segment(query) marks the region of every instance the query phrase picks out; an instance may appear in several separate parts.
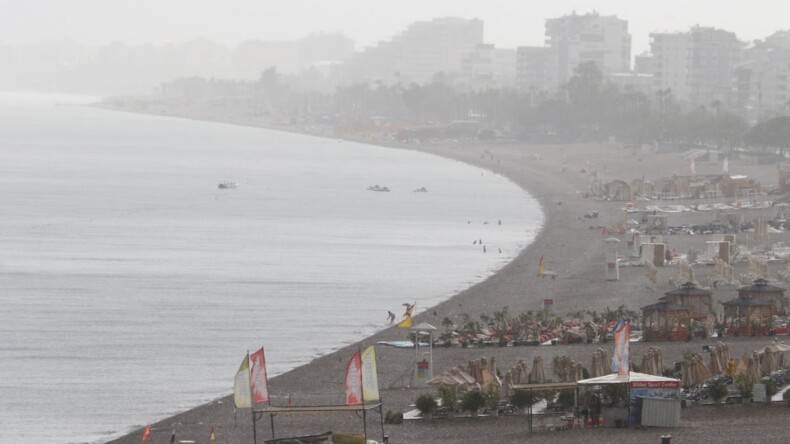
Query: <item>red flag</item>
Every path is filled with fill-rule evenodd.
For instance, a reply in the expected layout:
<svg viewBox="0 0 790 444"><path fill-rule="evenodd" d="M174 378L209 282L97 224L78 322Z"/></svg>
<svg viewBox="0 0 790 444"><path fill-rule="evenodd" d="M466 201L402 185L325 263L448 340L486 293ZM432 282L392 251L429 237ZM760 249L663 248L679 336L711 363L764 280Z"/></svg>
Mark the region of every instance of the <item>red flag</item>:
<svg viewBox="0 0 790 444"><path fill-rule="evenodd" d="M251 367L251 386L254 403L263 403L269 400L268 384L265 363L264 350L263 348L250 355Z"/></svg>
<svg viewBox="0 0 790 444"><path fill-rule="evenodd" d="M150 427L150 425L147 425L144 431L141 441L143 443L147 442L151 432Z"/></svg>
<svg viewBox="0 0 790 444"><path fill-rule="evenodd" d="M351 360L349 360L346 366L345 388L346 396L346 405L358 405L363 404L362 387L361 356L358 350L354 355Z"/></svg>

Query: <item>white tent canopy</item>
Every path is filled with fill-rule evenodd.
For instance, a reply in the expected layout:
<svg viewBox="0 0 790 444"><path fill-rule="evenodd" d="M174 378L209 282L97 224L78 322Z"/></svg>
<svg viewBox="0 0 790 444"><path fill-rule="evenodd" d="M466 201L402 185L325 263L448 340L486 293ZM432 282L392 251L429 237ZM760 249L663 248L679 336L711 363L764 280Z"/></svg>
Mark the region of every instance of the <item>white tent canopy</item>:
<svg viewBox="0 0 790 444"><path fill-rule="evenodd" d="M614 373L599 377L581 380L577 381L578 384L585 385L619 384L633 382L679 382L677 379L635 372L631 371L628 375L621 375Z"/></svg>

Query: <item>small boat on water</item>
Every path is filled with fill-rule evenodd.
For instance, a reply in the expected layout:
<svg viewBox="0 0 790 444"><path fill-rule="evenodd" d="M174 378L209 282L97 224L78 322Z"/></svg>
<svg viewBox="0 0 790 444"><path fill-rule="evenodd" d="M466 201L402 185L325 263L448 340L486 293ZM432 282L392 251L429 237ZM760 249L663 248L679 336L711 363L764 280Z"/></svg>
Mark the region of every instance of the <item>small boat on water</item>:
<svg viewBox="0 0 790 444"><path fill-rule="evenodd" d="M390 190L388 187L384 186L375 185L373 186L369 186L367 189L367 190L380 192L389 192Z"/></svg>
<svg viewBox="0 0 790 444"><path fill-rule="evenodd" d="M421 187L414 190L413 192L418 193L427 193L428 191L425 187Z"/></svg>
<svg viewBox="0 0 790 444"><path fill-rule="evenodd" d="M219 189L235 189L239 187L239 184L236 182L221 182L218 186Z"/></svg>

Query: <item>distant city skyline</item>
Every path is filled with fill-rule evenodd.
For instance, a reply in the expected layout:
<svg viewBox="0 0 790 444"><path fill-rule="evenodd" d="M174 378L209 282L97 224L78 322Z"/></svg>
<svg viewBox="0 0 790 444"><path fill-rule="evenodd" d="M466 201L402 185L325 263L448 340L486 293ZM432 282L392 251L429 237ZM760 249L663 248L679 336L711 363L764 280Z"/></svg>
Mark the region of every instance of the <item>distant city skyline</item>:
<svg viewBox="0 0 790 444"><path fill-rule="evenodd" d="M425 3L414 0L382 0L378 1L346 0L331 2L312 0L296 0L278 3L249 0L190 0L28 0L24 1L0 0L0 43L17 44L66 39L85 44L100 45L118 41L133 45L148 43L160 44L169 41L184 42L200 37L230 46L249 40L285 41L297 39L315 33L342 33L355 41L359 47L370 46L400 33L412 22L446 16L481 19L484 23L484 40L500 47L544 46L545 20L573 13L584 14L596 11L602 15L614 15L628 21L634 55L648 51L650 32L683 32L695 25L716 27L733 32L743 41L762 39L777 31L789 28L790 4L779 0L755 0L734 5L712 0L683 1L671 0L651 3L622 0L593 1L587 0L563 0L516 3L503 0L480 1L434 0Z"/></svg>

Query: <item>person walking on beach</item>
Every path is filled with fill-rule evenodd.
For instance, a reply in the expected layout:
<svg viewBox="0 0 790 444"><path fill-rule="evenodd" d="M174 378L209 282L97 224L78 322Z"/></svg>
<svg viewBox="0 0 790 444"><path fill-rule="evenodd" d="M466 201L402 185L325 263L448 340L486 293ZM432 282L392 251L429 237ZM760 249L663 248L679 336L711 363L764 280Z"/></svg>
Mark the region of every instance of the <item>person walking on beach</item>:
<svg viewBox="0 0 790 444"><path fill-rule="evenodd" d="M388 319L390 324L393 324L396 317L394 313L390 311L388 311Z"/></svg>

